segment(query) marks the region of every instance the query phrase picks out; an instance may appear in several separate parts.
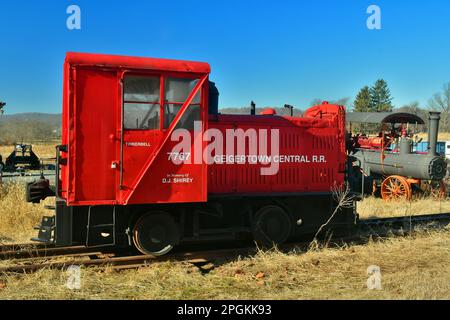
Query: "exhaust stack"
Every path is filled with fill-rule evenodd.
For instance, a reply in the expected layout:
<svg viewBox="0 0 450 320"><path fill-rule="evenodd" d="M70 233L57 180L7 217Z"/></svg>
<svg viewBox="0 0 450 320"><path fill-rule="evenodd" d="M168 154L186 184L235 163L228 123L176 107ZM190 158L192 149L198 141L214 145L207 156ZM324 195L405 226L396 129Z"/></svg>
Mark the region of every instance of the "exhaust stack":
<svg viewBox="0 0 450 320"><path fill-rule="evenodd" d="M428 137L429 147L428 154L431 155L437 155L437 145L439 126L440 116L440 112L429 112L429 124Z"/></svg>
<svg viewBox="0 0 450 320"><path fill-rule="evenodd" d="M256 105L254 101L251 101L251 105L250 114L252 115L256 115Z"/></svg>

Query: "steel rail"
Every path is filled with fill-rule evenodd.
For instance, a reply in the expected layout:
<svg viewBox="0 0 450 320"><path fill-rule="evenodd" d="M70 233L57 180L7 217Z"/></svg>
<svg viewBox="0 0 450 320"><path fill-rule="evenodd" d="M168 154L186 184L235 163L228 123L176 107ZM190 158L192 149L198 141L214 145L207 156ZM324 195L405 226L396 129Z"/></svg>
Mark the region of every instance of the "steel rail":
<svg viewBox="0 0 450 320"><path fill-rule="evenodd" d="M29 247L19 247L19 249L13 249L4 251L0 251L0 260L22 259L25 258L35 258L42 257L40 258L59 256L64 256L95 252L99 252L99 249L95 247L77 246L72 246L68 247L35 247L37 248ZM112 250L106 250L109 248L104 248L105 253Z"/></svg>
<svg viewBox="0 0 450 320"><path fill-rule="evenodd" d="M0 253L10 251L15 251L25 249L35 249L52 248L55 246L53 245L47 245L39 243L20 243L2 244L0 241Z"/></svg>
<svg viewBox="0 0 450 320"><path fill-rule="evenodd" d="M160 262L170 261L179 262L184 261L194 263L202 263L226 257L228 258L233 256L242 255L247 255L257 250L254 248L234 248L232 249L228 249L205 251L182 253L178 253L157 257L158 256L145 255L125 257L113 257L93 259L74 259L63 262L55 262L32 264L17 265L2 267L0 267L0 274L5 273L30 273L45 269L65 269L71 266L98 267L111 267L114 269L121 269L119 270L141 267Z"/></svg>
<svg viewBox="0 0 450 320"><path fill-rule="evenodd" d="M446 222L450 222L450 213L442 213L438 214L414 215L394 217L379 218L358 220L358 227L372 227L401 225L404 226L421 224L429 222L440 222L444 223Z"/></svg>

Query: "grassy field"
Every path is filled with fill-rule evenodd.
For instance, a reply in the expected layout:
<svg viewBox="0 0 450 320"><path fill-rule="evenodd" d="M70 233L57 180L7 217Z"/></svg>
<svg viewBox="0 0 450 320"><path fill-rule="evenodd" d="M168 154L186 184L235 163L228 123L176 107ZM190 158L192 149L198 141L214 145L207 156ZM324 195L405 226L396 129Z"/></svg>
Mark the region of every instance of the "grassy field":
<svg viewBox="0 0 450 320"><path fill-rule="evenodd" d="M57 142L53 142L55 143L47 143L33 144L33 150L37 155L40 158L50 158L55 157L56 152L55 149ZM4 162L6 159L11 153L14 149L14 145L0 145L0 155L2 155Z"/></svg>
<svg viewBox="0 0 450 320"><path fill-rule="evenodd" d="M395 237L362 245L348 245L341 247L314 249L304 252L292 252L287 254L278 252L261 252L255 256L220 263L208 274L189 264L167 262L147 268L120 272L88 268L82 270L82 289L73 291L65 287L68 274L64 271L44 270L32 275L0 275L0 299L450 299L450 275L447 268L450 263L450 229L430 232L421 231L407 237ZM36 225L45 211L42 204L38 205L26 204L23 200L24 193L21 185L12 184L3 188L0 198L0 238L2 242L23 242L33 235L32 226ZM423 210L428 213L433 209L450 208L450 201L441 202L430 200L424 204L418 201L410 203L387 203L378 199L369 198L359 204L358 209L362 217L397 215L405 215ZM367 290L367 269L371 264L381 267L382 290Z"/></svg>
<svg viewBox="0 0 450 320"><path fill-rule="evenodd" d="M369 197L357 204L357 209L360 219L395 216L406 216L424 214L432 214L437 213L450 212L450 200L422 199L417 199L410 201L403 200L395 201L384 201L378 198L373 197Z"/></svg>
<svg viewBox="0 0 450 320"><path fill-rule="evenodd" d="M447 270L450 260L450 230L429 234L423 232L407 238L395 238L376 243L336 249L324 249L302 253L281 254L276 252L262 253L250 258L246 258L226 263L205 274L193 266L186 264L165 263L137 270L118 272L87 269L82 271L82 289L74 291L65 288L67 276L66 272L45 270L32 275L22 276L0 276L3 287L0 291L0 299L251 299L450 299L450 275ZM382 283L382 290L368 290L366 286L367 276L367 269L371 264L381 267Z"/></svg>
<svg viewBox="0 0 450 320"><path fill-rule="evenodd" d="M440 132L438 136L438 141L450 141L450 132ZM421 138L423 138L423 141L427 141L428 137L428 133L426 132L422 132L424 133L420 133L417 135Z"/></svg>
<svg viewBox="0 0 450 320"><path fill-rule="evenodd" d="M44 208L44 205L53 203L54 199L49 199L40 204L32 204L25 202L25 188L23 184L9 183L0 187L0 242L29 242L29 239L36 234L34 234L33 227L39 224L40 220L43 215L48 215L49 211Z"/></svg>

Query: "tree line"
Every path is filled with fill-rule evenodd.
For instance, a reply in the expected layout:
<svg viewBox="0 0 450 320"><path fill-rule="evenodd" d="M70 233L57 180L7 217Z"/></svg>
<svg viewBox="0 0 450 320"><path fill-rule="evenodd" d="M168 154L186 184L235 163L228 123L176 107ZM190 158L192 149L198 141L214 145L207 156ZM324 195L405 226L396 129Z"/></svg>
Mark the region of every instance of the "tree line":
<svg viewBox="0 0 450 320"><path fill-rule="evenodd" d="M397 108L393 107L391 93L387 83L384 79L378 79L372 87L365 86L359 91L353 103L353 110L356 112L389 112L394 110L407 112L421 116L427 123L428 117L428 112L432 110L441 112L440 131L450 132L450 82L443 85L442 90L436 93L430 98L425 106L421 107L419 102L415 101Z"/></svg>
<svg viewBox="0 0 450 320"><path fill-rule="evenodd" d="M441 91L437 92L427 101L426 105L422 106L416 101L398 107L394 106L392 102L393 98L390 90L387 81L383 79L379 79L371 86L367 85L360 89L351 105L349 104L350 98L343 98L328 102L335 104L351 106L354 112L381 112L402 111L412 113L417 115L424 119L427 124L428 118L428 113L430 110L441 112L440 131L450 132L450 82L443 85ZM315 99L311 102L311 106L321 104L323 100L319 99Z"/></svg>
<svg viewBox="0 0 450 320"><path fill-rule="evenodd" d="M1 116L4 112L5 102L0 101L0 145L8 145L16 143L28 143L57 140L61 138L61 126L59 122L52 119L49 120L38 116L33 118L33 114L22 117Z"/></svg>
<svg viewBox="0 0 450 320"><path fill-rule="evenodd" d="M32 143L36 141L49 141L60 138L60 134L59 130L55 133L55 127L47 122L36 120L29 120L25 121L16 119L10 119L12 120L4 121L0 121L0 145L8 145L16 143Z"/></svg>
<svg viewBox="0 0 450 320"><path fill-rule="evenodd" d="M384 79L378 79L374 84L374 85L369 88L369 86L364 86L358 93L353 104L354 112L390 112L393 110L392 99L391 93L387 83Z"/></svg>

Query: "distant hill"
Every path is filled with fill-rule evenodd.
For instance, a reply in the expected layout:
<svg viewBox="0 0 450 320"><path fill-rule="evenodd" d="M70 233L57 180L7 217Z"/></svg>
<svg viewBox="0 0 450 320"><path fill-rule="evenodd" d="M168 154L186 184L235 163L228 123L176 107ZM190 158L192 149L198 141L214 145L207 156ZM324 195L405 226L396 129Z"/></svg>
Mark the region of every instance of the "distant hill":
<svg viewBox="0 0 450 320"><path fill-rule="evenodd" d="M233 108L227 107L229 108L219 108L219 113L224 114L250 114L250 107L237 107ZM271 108L275 109L276 113L279 115L290 115L290 111L288 109L279 107L264 107L262 108L256 108L256 114L258 114L267 108ZM293 113L294 111L294 116L300 116L303 114L303 110L297 109L294 108Z"/></svg>
<svg viewBox="0 0 450 320"><path fill-rule="evenodd" d="M37 113L20 113L16 114L6 114L0 115L0 144L10 144L19 141L30 142L52 140L60 138L61 132L61 114ZM223 114L250 114L250 107L241 107L229 108L220 108L219 112ZM289 115L289 109L278 107L274 107L278 115ZM299 109L294 109L294 116L301 116L303 111ZM262 108L256 108L256 114L258 114L268 107L264 107Z"/></svg>
<svg viewBox="0 0 450 320"><path fill-rule="evenodd" d="M8 114L0 115L0 123L5 122L23 122L36 121L46 123L53 126L57 127L61 127L61 114L38 113L19 113L17 114Z"/></svg>
<svg viewBox="0 0 450 320"><path fill-rule="evenodd" d="M12 122L16 124L30 122L37 122L44 123L53 127L60 128L61 126L61 114L39 113L28 113L8 114L0 115L0 124L7 122L11 123ZM220 108L218 113L227 114L250 114L250 107L229 107L225 108ZM289 115L289 110L285 108L277 107L271 107L276 110L277 114L282 115ZM294 115L298 116L302 114L303 110L298 109L294 109ZM265 109L270 107L266 107L261 108L257 107L256 110L256 114L258 114Z"/></svg>
<svg viewBox="0 0 450 320"><path fill-rule="evenodd" d="M20 114L15 114L7 115L9 114L0 115L0 144L10 144L18 141L23 142L46 141L57 139L61 136L61 114L31 113L22 113Z"/></svg>

